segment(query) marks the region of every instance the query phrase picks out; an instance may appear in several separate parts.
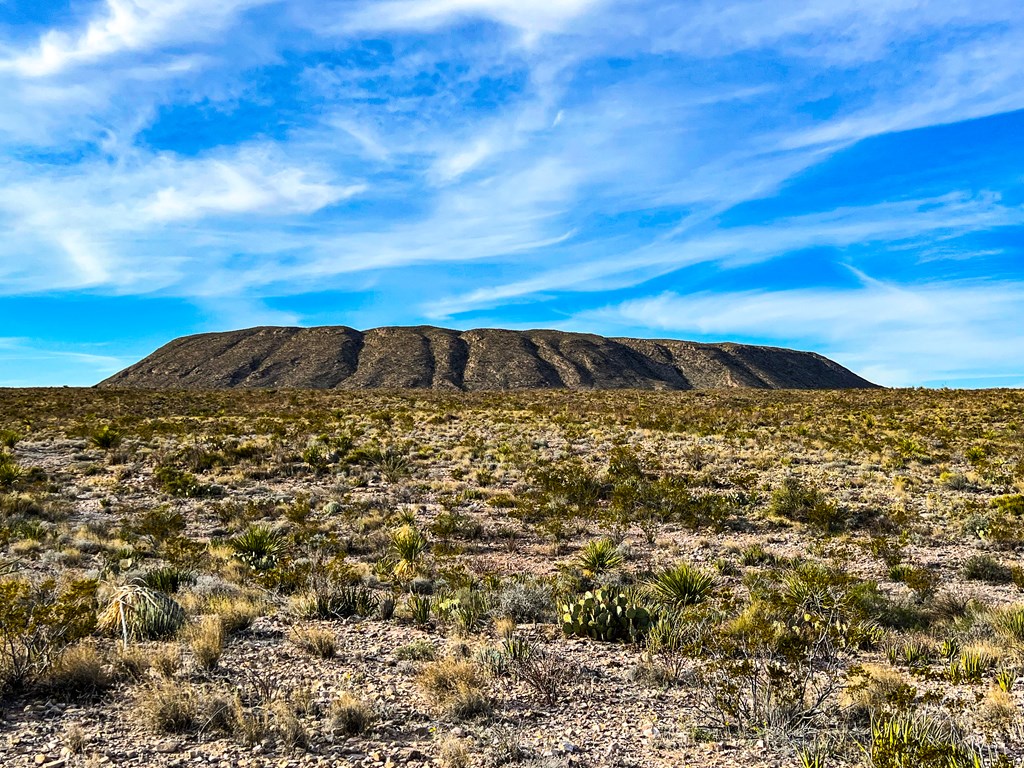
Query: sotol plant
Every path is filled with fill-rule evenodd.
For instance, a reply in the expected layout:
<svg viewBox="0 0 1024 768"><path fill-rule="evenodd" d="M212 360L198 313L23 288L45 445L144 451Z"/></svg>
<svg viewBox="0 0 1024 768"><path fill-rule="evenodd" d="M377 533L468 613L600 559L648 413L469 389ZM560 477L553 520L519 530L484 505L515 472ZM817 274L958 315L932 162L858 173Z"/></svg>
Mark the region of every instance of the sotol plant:
<svg viewBox="0 0 1024 768"><path fill-rule="evenodd" d="M109 599L106 607L98 617L97 625L100 630L120 636L125 644L131 639L153 639L175 634L185 622L185 612L177 602L165 594L152 589L140 583L131 583L118 588Z"/></svg>
<svg viewBox="0 0 1024 768"><path fill-rule="evenodd" d="M668 608L677 609L703 602L710 596L716 585L715 575L699 570L685 561L659 573L646 583L646 591L658 603Z"/></svg>
<svg viewBox="0 0 1024 768"><path fill-rule="evenodd" d="M275 566L278 560L285 550L285 541L280 533L264 525L253 525L241 534L230 539L228 543L234 551L236 557L257 571L269 570Z"/></svg>
<svg viewBox="0 0 1024 768"><path fill-rule="evenodd" d="M609 539L599 539L586 544L576 558L576 563L586 576L593 577L614 569L622 565L624 559L615 542Z"/></svg>

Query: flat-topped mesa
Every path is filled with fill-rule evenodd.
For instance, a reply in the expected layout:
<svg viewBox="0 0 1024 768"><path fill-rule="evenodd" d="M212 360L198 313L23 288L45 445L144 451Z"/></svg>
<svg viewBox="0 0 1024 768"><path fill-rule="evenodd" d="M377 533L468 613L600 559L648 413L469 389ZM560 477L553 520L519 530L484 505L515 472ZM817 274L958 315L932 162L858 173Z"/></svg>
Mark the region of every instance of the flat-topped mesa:
<svg viewBox="0 0 1024 768"><path fill-rule="evenodd" d="M471 391L556 388L685 390L726 388L813 389L872 388L876 386L829 359L814 353L730 343L710 344L676 340L617 338L549 330L474 329L465 332L428 326L376 328L362 332L345 326L308 327L269 327L187 336L172 341L139 362L101 382L98 386L149 389L291 388L308 389L425 389Z"/></svg>

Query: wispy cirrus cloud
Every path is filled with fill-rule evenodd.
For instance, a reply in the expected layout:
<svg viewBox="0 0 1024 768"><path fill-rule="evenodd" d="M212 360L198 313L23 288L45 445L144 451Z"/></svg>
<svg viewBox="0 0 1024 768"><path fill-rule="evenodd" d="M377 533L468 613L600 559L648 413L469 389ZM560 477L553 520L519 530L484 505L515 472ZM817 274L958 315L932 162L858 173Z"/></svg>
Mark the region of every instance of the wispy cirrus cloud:
<svg viewBox="0 0 1024 768"><path fill-rule="evenodd" d="M953 193L937 198L882 203L859 207L845 207L826 212L778 219L762 226L704 227L704 232L687 233L686 227L679 228L674 236L628 253L602 258L588 258L578 263L540 271L523 280L474 290L460 296L445 298L428 305L427 313L434 317L443 318L504 302L523 301L525 297L559 291L600 291L634 286L661 274L712 261L728 269L767 261L787 254L813 248L841 249L872 244L898 249L926 246L979 231L1024 225L1024 207L1002 203L997 195Z"/></svg>
<svg viewBox="0 0 1024 768"><path fill-rule="evenodd" d="M151 51L167 45L206 39L223 29L236 14L248 8L268 3L272 0L221 0L212 3L195 0L106 0L102 11L80 31L52 30L43 35L35 47L6 59L0 59L0 71L12 71L22 76L32 78L56 75L74 66L91 64L111 56L127 52Z"/></svg>
<svg viewBox="0 0 1024 768"><path fill-rule="evenodd" d="M43 34L0 35L0 299L50 293L181 298L200 308L210 327L259 322L303 322L303 296L332 294L334 313L316 310L319 321L346 322L354 316L388 322L448 321L551 324L580 323L598 309L656 296L716 295L739 302L757 279L763 293L840 290L835 300L865 301L838 277L846 264L897 286L996 286L1012 272L1021 220L1021 180L1012 162L993 162L991 152L1013 153L1009 128L978 129L976 121L999 119L1024 130L1024 100L1016 81L1024 60L1024 24L1014 2L787 0L769 5L748 0L678 4L600 1L420 0L237 0L203 5L192 0L100 0ZM771 326L771 343L799 340L800 320ZM792 268L793 255L814 251L818 272ZM844 349L856 351L852 330Z"/></svg>
<svg viewBox="0 0 1024 768"><path fill-rule="evenodd" d="M1024 282L988 281L898 284L866 279L860 286L849 288L814 288L683 294L670 292L632 300L576 316L574 323L648 328L708 338L789 338L794 344L818 348L878 383L897 387L923 383L954 386L983 379L996 386L1001 378L1018 387L1024 380L1024 331L1019 322L1019 308L1024 300Z"/></svg>

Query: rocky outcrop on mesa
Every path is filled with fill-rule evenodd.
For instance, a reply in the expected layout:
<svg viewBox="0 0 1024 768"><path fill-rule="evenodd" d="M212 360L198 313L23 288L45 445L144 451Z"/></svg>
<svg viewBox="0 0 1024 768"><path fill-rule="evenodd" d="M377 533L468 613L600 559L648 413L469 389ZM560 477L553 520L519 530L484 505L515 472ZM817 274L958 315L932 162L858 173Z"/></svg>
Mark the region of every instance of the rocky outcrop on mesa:
<svg viewBox="0 0 1024 768"><path fill-rule="evenodd" d="M171 342L144 359L104 381L98 386L157 389L288 388L319 389L425 389L467 391L550 388L687 390L720 388L803 389L869 388L876 386L834 362L815 353L729 343L709 344L675 340L616 338L548 330L517 331L494 329L459 331L428 326L375 328L364 332L342 326L304 328L266 327L182 337Z"/></svg>

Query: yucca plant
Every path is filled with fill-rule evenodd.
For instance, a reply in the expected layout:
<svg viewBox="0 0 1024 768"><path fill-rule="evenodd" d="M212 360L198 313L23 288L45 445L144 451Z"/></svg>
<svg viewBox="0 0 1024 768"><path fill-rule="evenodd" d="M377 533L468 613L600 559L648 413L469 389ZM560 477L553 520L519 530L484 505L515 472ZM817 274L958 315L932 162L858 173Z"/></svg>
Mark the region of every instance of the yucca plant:
<svg viewBox="0 0 1024 768"><path fill-rule="evenodd" d="M959 655L961 648L959 642L954 638L945 638L941 644L939 650L940 655L945 659L950 661Z"/></svg>
<svg viewBox="0 0 1024 768"><path fill-rule="evenodd" d="M328 588L314 589L294 598L294 609L299 615L309 618L343 618L356 615L365 617L371 615L377 607L380 599L370 588L358 586L339 586L335 585Z"/></svg>
<svg viewBox="0 0 1024 768"><path fill-rule="evenodd" d="M825 768L827 765L827 752L819 745L814 745L802 747L797 750L800 768Z"/></svg>
<svg viewBox="0 0 1024 768"><path fill-rule="evenodd" d="M171 635L177 632L185 622L185 612L177 602L167 595L137 581L119 587L109 599L107 605L97 618L97 626L100 630L121 636L123 643L127 644L130 639L154 639Z"/></svg>
<svg viewBox="0 0 1024 768"><path fill-rule="evenodd" d="M463 589L453 596L439 601L437 608L439 615L454 619L457 627L464 632L471 632L479 626L487 616L489 608L485 593L468 589Z"/></svg>
<svg viewBox="0 0 1024 768"><path fill-rule="evenodd" d="M373 456L370 463L375 467L388 482L396 482L411 473L411 466L409 458L393 449L388 449L379 452Z"/></svg>
<svg viewBox="0 0 1024 768"><path fill-rule="evenodd" d="M918 667L927 666L932 660L934 649L928 642L918 638L909 638L899 646L897 654L897 660L911 667Z"/></svg>
<svg viewBox="0 0 1024 768"><path fill-rule="evenodd" d="M410 577L416 573L420 557L428 545L428 540L418 529L411 525L403 525L391 534L390 548L397 560L393 567L393 573L396 578L403 579Z"/></svg>
<svg viewBox="0 0 1024 768"><path fill-rule="evenodd" d="M996 670L995 679L998 687L1006 693L1011 693L1018 677L1018 670L1007 667L1002 667Z"/></svg>
<svg viewBox="0 0 1024 768"><path fill-rule="evenodd" d="M230 539L228 543L234 552L236 557L257 571L269 570L274 567L286 548L286 542L281 534L268 526L264 525L253 525L242 533Z"/></svg>
<svg viewBox="0 0 1024 768"><path fill-rule="evenodd" d="M984 649L968 648L960 653L959 662L951 666L957 667L957 678L954 682L967 682L976 683L982 680L986 672L996 667L998 660Z"/></svg>
<svg viewBox="0 0 1024 768"><path fill-rule="evenodd" d="M9 450L13 449L21 438L22 436L16 431L8 429L0 429L0 446Z"/></svg>
<svg viewBox="0 0 1024 768"><path fill-rule="evenodd" d="M588 577L593 577L614 569L622 565L624 559L615 542L609 539L600 539L587 543L575 559L576 564Z"/></svg>
<svg viewBox="0 0 1024 768"><path fill-rule="evenodd" d="M650 597L667 608L677 609L703 602L712 594L717 582L716 578L713 574L705 572L684 561L659 573L646 583L645 588Z"/></svg>
<svg viewBox="0 0 1024 768"><path fill-rule="evenodd" d="M873 768L976 768L982 764L980 755L951 724L913 713L893 714L872 720L869 753Z"/></svg>
<svg viewBox="0 0 1024 768"><path fill-rule="evenodd" d="M168 594L176 593L182 586L188 586L196 583L196 575L193 571L172 566L164 566L147 572L141 577L141 581L148 587L154 590Z"/></svg>
<svg viewBox="0 0 1024 768"><path fill-rule="evenodd" d="M1024 606L1019 605L1015 605L1008 608L999 615L998 622L998 627L1011 639L1018 642L1024 642Z"/></svg>
<svg viewBox="0 0 1024 768"><path fill-rule="evenodd" d="M122 437L120 431L108 424L106 424L94 430L89 438L89 442L95 447L105 450L109 450L117 447L121 443Z"/></svg>
<svg viewBox="0 0 1024 768"><path fill-rule="evenodd" d="M754 543L742 549L740 553L740 558L741 564L745 566L770 565L776 563L778 559L776 555L767 550L759 543Z"/></svg>
<svg viewBox="0 0 1024 768"><path fill-rule="evenodd" d="M23 474L22 469L18 466L13 457L5 453L0 453L0 489L6 490L14 487Z"/></svg>
<svg viewBox="0 0 1024 768"><path fill-rule="evenodd" d="M409 598L408 605L412 620L418 626L424 626L429 622L432 606L432 601L430 597L424 595L412 594Z"/></svg>

